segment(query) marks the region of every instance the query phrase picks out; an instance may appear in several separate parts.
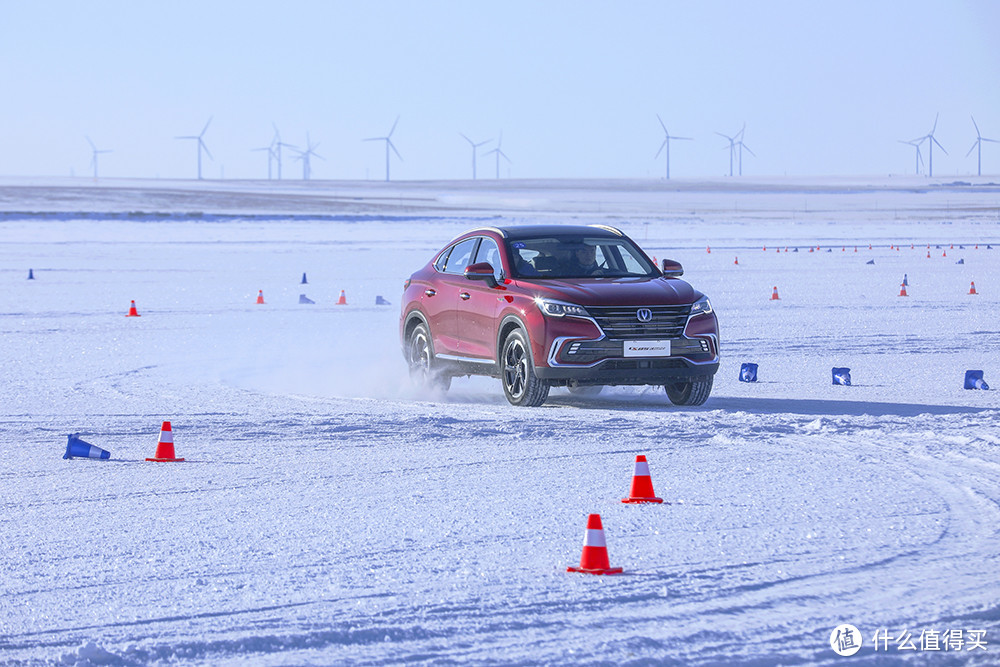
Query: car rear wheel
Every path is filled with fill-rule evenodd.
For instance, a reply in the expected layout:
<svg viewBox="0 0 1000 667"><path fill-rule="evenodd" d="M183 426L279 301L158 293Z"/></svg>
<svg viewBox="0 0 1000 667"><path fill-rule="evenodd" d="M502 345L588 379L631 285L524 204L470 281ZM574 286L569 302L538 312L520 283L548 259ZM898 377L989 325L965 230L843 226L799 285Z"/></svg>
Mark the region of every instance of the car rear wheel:
<svg viewBox="0 0 1000 667"><path fill-rule="evenodd" d="M508 335L503 344L501 359L502 366L501 377L505 394L509 402L516 406L535 407L543 404L549 393L549 384L535 376L529 341L521 330L515 330Z"/></svg>
<svg viewBox="0 0 1000 667"><path fill-rule="evenodd" d="M407 359L410 377L412 384L419 389L424 389L439 392L446 392L450 386L451 378L435 368L433 349L429 332L425 324L418 324L412 330L409 337L407 349Z"/></svg>
<svg viewBox="0 0 1000 667"><path fill-rule="evenodd" d="M699 406L705 403L709 397L713 384L713 376L694 377L687 381L665 384L665 391L672 404L682 406Z"/></svg>

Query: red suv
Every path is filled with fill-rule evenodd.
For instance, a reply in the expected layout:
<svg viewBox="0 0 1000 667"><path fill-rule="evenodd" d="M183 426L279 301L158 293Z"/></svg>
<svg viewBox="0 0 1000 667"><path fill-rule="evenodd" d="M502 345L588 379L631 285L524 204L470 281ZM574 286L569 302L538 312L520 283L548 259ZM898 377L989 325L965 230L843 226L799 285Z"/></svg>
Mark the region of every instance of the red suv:
<svg viewBox="0 0 1000 667"><path fill-rule="evenodd" d="M573 393L594 394L605 385L663 385L672 404L701 405L708 399L719 363L718 322L708 298L678 278L684 273L680 264L664 259L661 270L630 238L611 226L542 226L486 227L467 232L450 243L405 283L400 324L401 341L412 379L420 386L446 391L453 376L486 375L500 378L509 403L521 406L541 406L553 386L566 386Z"/></svg>

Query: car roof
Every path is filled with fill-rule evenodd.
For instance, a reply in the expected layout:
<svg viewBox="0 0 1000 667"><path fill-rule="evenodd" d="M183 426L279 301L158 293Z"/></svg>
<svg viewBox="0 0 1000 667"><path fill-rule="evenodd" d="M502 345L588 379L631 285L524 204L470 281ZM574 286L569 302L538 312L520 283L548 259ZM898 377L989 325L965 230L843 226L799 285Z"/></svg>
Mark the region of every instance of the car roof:
<svg viewBox="0 0 1000 667"><path fill-rule="evenodd" d="M487 229L498 232L504 237L511 240L551 236L582 236L616 238L624 237L623 233L613 227L601 225L522 225L520 226L507 226Z"/></svg>

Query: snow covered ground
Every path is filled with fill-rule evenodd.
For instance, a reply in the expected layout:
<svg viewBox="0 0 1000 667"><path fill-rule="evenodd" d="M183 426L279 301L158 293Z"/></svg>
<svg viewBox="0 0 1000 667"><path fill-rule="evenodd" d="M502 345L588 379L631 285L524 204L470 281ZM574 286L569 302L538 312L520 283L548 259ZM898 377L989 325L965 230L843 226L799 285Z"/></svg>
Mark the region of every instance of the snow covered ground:
<svg viewBox="0 0 1000 667"><path fill-rule="evenodd" d="M1000 656L1000 393L962 389L964 371L977 368L1000 390L1000 187L987 182L681 182L317 183L3 180L0 193L0 664L326 664L349 663L822 664L883 659L944 664L998 664ZM409 387L398 343L398 302L403 280L455 235L469 227L560 220L619 225L653 255L681 260L688 280L711 297L721 321L724 357L711 399L702 408L672 408L661 390L621 388L585 400L556 389L542 409L510 408L496 380L458 378L446 396L419 396ZM566 574L578 562L587 513L601 513L615 578ZM625 505L635 454L647 455L661 506ZM841 658L830 648L831 631L843 622L860 628L864 644L854 658ZM150 464L162 420L172 421L179 464ZM67 434L112 452L109 461L62 460ZM741 362L759 363L759 383L737 382ZM832 386L831 367L850 366L854 385ZM133 298L141 318L124 317ZM905 274L909 297L897 297Z"/></svg>

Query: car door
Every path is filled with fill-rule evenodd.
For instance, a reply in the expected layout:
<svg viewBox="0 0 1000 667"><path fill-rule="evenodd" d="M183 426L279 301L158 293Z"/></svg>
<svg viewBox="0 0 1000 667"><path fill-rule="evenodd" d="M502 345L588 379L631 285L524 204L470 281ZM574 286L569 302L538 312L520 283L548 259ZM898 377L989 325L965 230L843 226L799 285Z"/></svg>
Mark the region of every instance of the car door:
<svg viewBox="0 0 1000 667"><path fill-rule="evenodd" d="M437 277L435 295L429 299L434 301L435 308L437 315L431 325L435 346L435 353L456 356L461 355L460 344L460 334L456 323L457 311L465 306L463 301L460 306L460 293L470 281L464 277L465 268L471 264L481 237L473 237L458 242L452 248Z"/></svg>
<svg viewBox="0 0 1000 667"><path fill-rule="evenodd" d="M483 281L466 279L459 292L459 302L456 309L455 327L460 353L462 357L495 361L496 315L502 290ZM482 237L473 263L489 262L494 268L494 278L500 283L504 274L499 245L492 237Z"/></svg>

